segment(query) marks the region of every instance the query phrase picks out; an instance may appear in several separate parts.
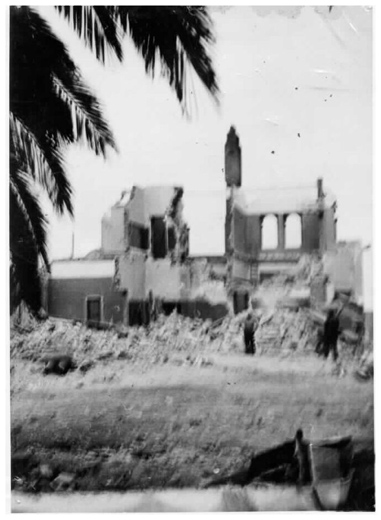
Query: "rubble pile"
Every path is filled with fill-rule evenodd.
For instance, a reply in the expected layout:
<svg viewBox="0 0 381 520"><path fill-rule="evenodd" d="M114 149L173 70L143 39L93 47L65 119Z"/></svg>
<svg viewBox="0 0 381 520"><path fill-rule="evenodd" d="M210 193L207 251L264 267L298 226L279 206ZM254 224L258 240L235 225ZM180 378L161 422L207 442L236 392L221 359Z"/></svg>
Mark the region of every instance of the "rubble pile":
<svg viewBox="0 0 381 520"><path fill-rule="evenodd" d="M27 330L14 327L11 332L11 356L34 361L43 361L48 356L63 352L73 357L79 370L84 372L91 368L94 362L115 359L123 359L133 362L144 361L148 363L159 363L174 362L178 359L182 359L189 364L209 365L207 355L212 353L243 352L242 323L246 316L245 312L213 322L206 320L187 318L175 312L169 316L159 315L158 319L147 327L115 328L107 330L97 330L89 328L78 322L50 318L44 321L36 322ZM295 350L303 349L309 344L310 330L307 321L307 314L301 310L297 313L280 309L275 313L262 317L257 333L259 352L286 347Z"/></svg>
<svg viewBox="0 0 381 520"><path fill-rule="evenodd" d="M309 351L315 349L316 337L316 328L311 321L309 310L301 308L296 311L285 309L278 309L261 319L259 328L256 337L259 351L263 353L267 352L286 351Z"/></svg>
<svg viewBox="0 0 381 520"><path fill-rule="evenodd" d="M75 324L71 321L50 319L39 323L29 332L13 329L11 333L11 356L36 361L40 360L49 355L57 353L65 353L73 356L79 368L83 366L89 366L89 360L125 359L136 361L140 358L147 357L154 362L174 351L183 351L191 354L200 343L200 338L203 333L203 328L196 320L182 319L175 315L166 318L160 316L159 320L146 329L142 327L125 330L112 329L100 331L88 328L79 322Z"/></svg>
<svg viewBox="0 0 381 520"><path fill-rule="evenodd" d="M296 283L309 284L314 278L322 273L323 269L323 264L321 259L317 255L305 254L307 255L302 255L296 266L290 270L290 275L292 275Z"/></svg>
<svg viewBox="0 0 381 520"><path fill-rule="evenodd" d="M293 268L284 273L279 274L270 278L263 280L254 293L254 299L257 305L268 310L283 307L292 307L297 308L306 304L310 298L310 286L312 281L321 274L322 264L320 260L312 258L307 255L302 257L298 264Z"/></svg>

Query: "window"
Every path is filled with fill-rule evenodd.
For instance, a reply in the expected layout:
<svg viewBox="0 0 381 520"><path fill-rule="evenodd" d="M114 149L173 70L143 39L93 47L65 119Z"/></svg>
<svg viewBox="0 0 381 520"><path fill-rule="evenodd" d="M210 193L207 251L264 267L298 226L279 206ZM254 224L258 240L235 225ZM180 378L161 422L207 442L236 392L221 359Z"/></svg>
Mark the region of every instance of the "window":
<svg viewBox="0 0 381 520"><path fill-rule="evenodd" d="M151 247L153 258L158 259L166 257L167 251L167 234L166 225L165 221L163 217L151 217Z"/></svg>
<svg viewBox="0 0 381 520"><path fill-rule="evenodd" d="M266 250L267 249L276 249L278 245L278 223L276 215L266 215L263 220L262 225L262 249Z"/></svg>
<svg viewBox="0 0 381 520"><path fill-rule="evenodd" d="M168 249L169 251L173 251L175 249L176 243L176 237L175 230L173 226L169 226L171 227L168 227Z"/></svg>
<svg viewBox="0 0 381 520"><path fill-rule="evenodd" d="M237 314L249 308L249 294L246 292L239 292L235 291L233 295L233 303L234 313Z"/></svg>
<svg viewBox="0 0 381 520"><path fill-rule="evenodd" d="M294 213L287 216L285 224L285 249L299 249L302 244L302 232L301 219L300 215Z"/></svg>
<svg viewBox="0 0 381 520"><path fill-rule="evenodd" d="M129 242L130 246L145 250L147 250L149 246L148 234L149 230L145 227L139 224L130 221L129 226Z"/></svg>

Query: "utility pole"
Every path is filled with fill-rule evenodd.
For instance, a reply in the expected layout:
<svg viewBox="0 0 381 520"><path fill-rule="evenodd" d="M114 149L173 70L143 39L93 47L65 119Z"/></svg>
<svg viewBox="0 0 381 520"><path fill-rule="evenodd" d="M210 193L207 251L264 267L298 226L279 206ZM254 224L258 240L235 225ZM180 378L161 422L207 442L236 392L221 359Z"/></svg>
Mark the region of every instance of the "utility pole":
<svg viewBox="0 0 381 520"><path fill-rule="evenodd" d="M75 238L75 234L73 229L72 234L72 242L71 255L71 259L74 259L74 250Z"/></svg>

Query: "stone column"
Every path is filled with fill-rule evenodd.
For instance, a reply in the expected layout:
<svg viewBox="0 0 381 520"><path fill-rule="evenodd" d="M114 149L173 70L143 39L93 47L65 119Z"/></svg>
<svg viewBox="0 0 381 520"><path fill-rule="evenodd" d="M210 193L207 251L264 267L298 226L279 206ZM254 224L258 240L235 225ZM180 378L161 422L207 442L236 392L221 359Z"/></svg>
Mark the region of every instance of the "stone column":
<svg viewBox="0 0 381 520"><path fill-rule="evenodd" d="M284 250L285 248L285 217L283 214L279 214L278 216L277 214L278 230L278 245L277 249L280 250Z"/></svg>

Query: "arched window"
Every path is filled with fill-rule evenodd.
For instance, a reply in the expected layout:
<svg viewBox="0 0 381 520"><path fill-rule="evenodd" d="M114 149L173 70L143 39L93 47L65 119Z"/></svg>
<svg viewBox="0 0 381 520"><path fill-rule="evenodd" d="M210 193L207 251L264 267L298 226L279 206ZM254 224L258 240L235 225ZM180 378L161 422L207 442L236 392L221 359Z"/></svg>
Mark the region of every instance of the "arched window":
<svg viewBox="0 0 381 520"><path fill-rule="evenodd" d="M287 216L285 224L285 249L297 249L301 248L302 242L302 230L301 219L300 215L294 213Z"/></svg>
<svg viewBox="0 0 381 520"><path fill-rule="evenodd" d="M278 245L278 228L277 217L274 215L266 215L263 220L262 225L262 249L276 249Z"/></svg>

